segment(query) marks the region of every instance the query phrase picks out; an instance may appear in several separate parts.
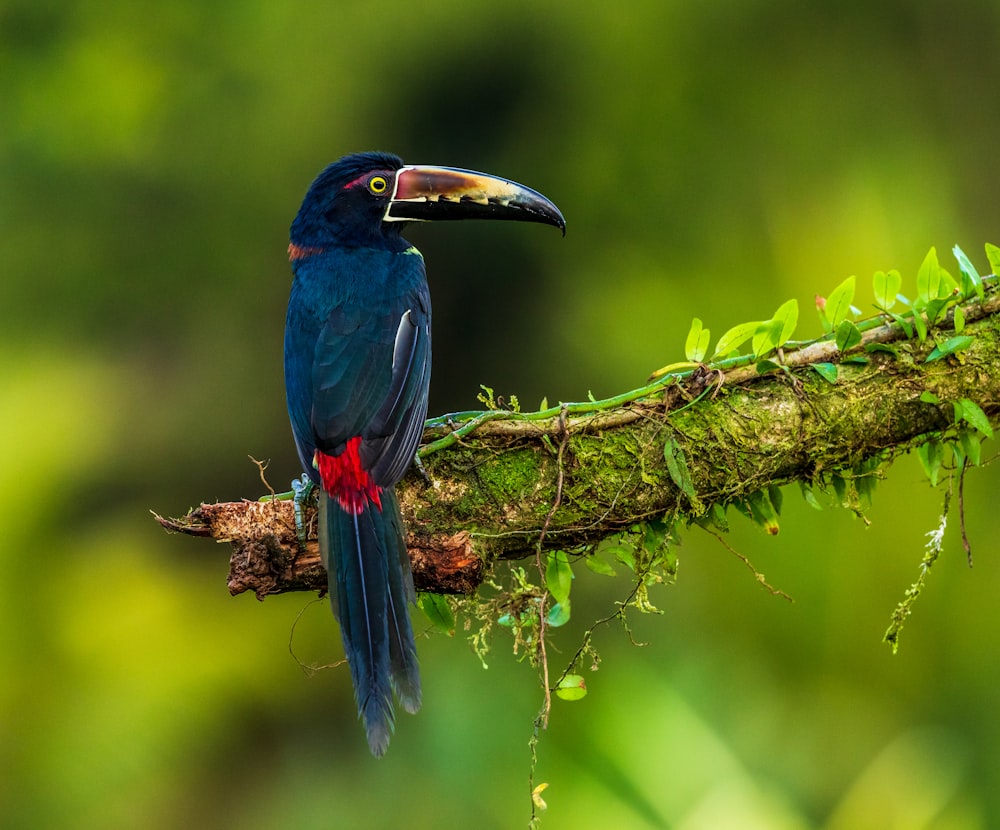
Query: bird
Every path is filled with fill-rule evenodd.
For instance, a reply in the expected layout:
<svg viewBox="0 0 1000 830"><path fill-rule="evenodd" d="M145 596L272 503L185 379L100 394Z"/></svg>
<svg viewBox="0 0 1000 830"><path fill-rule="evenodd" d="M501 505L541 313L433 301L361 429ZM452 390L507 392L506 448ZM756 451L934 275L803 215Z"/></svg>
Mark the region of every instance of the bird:
<svg viewBox="0 0 1000 830"><path fill-rule="evenodd" d="M287 403L295 444L308 490L318 489L318 538L322 561L328 572L328 593L340 630L359 712L373 756L384 755L395 727L394 695L403 710L414 714L421 706L421 683L409 606L416 599L395 487L414 460L426 418L431 367L431 303L423 255L401 236L407 223L478 218L545 223L565 232L566 222L556 205L536 191L506 179L457 168L406 164L392 153L367 152L348 155L326 166L312 182L292 223L288 253L293 274L284 335L284 367Z"/></svg>

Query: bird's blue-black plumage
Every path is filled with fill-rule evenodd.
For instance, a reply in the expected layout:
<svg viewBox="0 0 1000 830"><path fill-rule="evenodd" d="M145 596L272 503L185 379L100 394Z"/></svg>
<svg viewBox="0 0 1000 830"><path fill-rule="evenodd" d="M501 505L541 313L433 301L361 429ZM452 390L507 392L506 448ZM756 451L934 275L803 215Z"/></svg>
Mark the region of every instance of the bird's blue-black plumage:
<svg viewBox="0 0 1000 830"><path fill-rule="evenodd" d="M337 493L320 494L320 545L329 574L330 595L341 629L360 713L365 723L372 752L379 756L386 750L393 725L393 690L409 712L420 707L420 684L413 636L407 606L414 594L397 502L392 489L414 458L426 413L430 366L430 301L422 257L403 240L396 225L380 221L386 206L362 186L344 189L369 170L395 171L402 163L393 156L365 153L331 165L314 182L291 229L294 278L286 321L285 360L287 399L295 440L303 466L318 485L324 485L314 462L316 450L330 456L341 457L351 439L360 438L357 447L361 468L380 491L380 506L368 501L358 513L340 506Z"/></svg>
<svg viewBox="0 0 1000 830"><path fill-rule="evenodd" d="M377 756L386 750L394 723L393 696L411 713L420 707L420 685L415 646L407 606L415 598L395 488L413 459L426 414L431 357L431 306L422 256L400 236L401 223L416 220L483 218L543 222L566 229L557 207L534 190L506 180L455 168L419 166L403 167L400 159L389 154L368 153L349 156L327 167L313 182L292 225L289 251L294 273L285 333L285 369L288 406L298 453L312 480L320 486L319 546L329 575L329 593L340 624L360 714L365 723L370 747Z"/></svg>

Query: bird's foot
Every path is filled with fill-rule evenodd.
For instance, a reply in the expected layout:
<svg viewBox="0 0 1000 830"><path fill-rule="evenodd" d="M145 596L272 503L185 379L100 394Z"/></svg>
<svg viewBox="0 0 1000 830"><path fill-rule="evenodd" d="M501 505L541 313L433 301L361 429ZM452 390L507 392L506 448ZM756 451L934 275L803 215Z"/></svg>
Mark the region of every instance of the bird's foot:
<svg viewBox="0 0 1000 830"><path fill-rule="evenodd" d="M424 481L425 485L429 486L433 483L418 453L414 458L413 463L417 471Z"/></svg>
<svg viewBox="0 0 1000 830"><path fill-rule="evenodd" d="M304 518L305 508L313 497L314 492L317 488L315 484L307 474L303 474L300 478L295 479L291 482L293 506L297 539L303 548L306 544L308 537L308 527Z"/></svg>

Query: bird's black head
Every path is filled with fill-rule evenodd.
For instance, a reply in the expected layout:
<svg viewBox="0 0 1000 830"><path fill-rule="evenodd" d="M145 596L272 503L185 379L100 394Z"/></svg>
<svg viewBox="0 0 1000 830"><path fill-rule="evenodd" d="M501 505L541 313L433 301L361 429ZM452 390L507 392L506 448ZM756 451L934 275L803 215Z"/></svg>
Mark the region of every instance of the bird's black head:
<svg viewBox="0 0 1000 830"><path fill-rule="evenodd" d="M405 166L399 157L386 153L370 152L347 156L328 166L313 182L291 227L291 246L300 251L322 250L331 247L377 247L403 250L406 246L400 235L400 226L409 221L426 221L475 218L504 219L552 224L565 232L565 221L555 205L536 191L505 179L461 169L429 166Z"/></svg>
<svg viewBox="0 0 1000 830"><path fill-rule="evenodd" d="M330 246L382 247L385 231L395 230L381 226L393 194L396 173L404 164L399 157L388 153L368 152L346 156L326 167L312 183L291 226L291 243L304 248L324 248Z"/></svg>

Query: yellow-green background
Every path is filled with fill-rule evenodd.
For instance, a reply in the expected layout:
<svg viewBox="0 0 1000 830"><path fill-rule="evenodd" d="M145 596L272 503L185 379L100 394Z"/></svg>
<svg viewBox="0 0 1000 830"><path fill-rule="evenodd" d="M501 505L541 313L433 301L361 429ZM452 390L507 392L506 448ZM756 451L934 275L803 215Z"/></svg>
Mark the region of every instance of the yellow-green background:
<svg viewBox="0 0 1000 830"><path fill-rule="evenodd" d="M472 407L481 382L528 405L612 394L638 385L651 369L680 358L692 315L716 333L798 298L804 336L818 333L811 299L856 272L868 308L873 270L899 267L908 293L926 249L960 243L984 271L983 241L999 242L1000 8L993 0L635 2L60 2L7 0L0 11L0 825L13 828L188 828L522 827L527 818L528 736L541 698L534 672L513 660L501 634L485 672L460 635L419 640L426 702L418 717L402 716L390 753L379 762L368 756L343 667L307 677L287 650L292 628L298 659L320 665L340 658L339 635L326 607L298 594L258 602L225 594L228 549L161 533L147 511L179 514L198 501L256 496L262 488L247 454L272 459L268 477L279 487L298 472L284 412L280 349L288 288L287 227L311 178L326 162L354 149L393 149L410 161L484 169L531 184L556 200L569 220L566 239L544 227L489 223L414 228L411 237L427 256L435 302L434 413ZM652 596L664 615L634 620L638 649L613 627L595 639L603 660L583 703L556 703L539 751L538 780L550 782L544 827L981 828L1000 826L998 467L968 476L966 513L977 566L966 568L953 514L945 550L895 657L880 640L893 606L916 574L926 532L936 527L944 489L932 490L912 457L892 466L865 524L843 511L815 512L789 491L780 536L772 540L736 517L729 540L796 603L772 598L718 542L695 530L684 536L679 583ZM606 613L629 586L578 570L573 621L549 651L555 664L575 651L581 625Z"/></svg>

